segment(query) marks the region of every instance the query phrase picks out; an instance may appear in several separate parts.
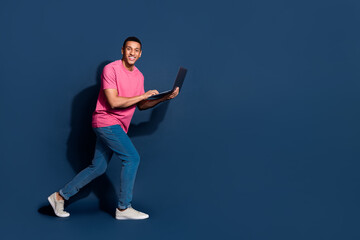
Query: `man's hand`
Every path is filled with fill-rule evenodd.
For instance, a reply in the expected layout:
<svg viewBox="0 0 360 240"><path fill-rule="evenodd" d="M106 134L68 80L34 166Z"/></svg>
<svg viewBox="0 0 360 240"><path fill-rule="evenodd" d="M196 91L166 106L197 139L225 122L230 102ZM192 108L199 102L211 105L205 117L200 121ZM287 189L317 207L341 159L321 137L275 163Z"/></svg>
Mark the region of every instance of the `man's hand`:
<svg viewBox="0 0 360 240"><path fill-rule="evenodd" d="M143 94L144 100L145 100L154 95L155 95L160 93L156 90L151 90L147 91L147 92Z"/></svg>
<svg viewBox="0 0 360 240"><path fill-rule="evenodd" d="M175 98L178 94L179 92L179 87L177 87L173 92L167 95L166 95L165 99L168 100Z"/></svg>
<svg viewBox="0 0 360 240"><path fill-rule="evenodd" d="M168 94L161 98L152 100L145 100L148 98L159 93L158 92L157 90L151 90L147 92L144 95L143 93L144 98L146 94L146 98L142 101L137 104L137 105L140 110L143 110L151 108L162 102L175 98L178 94L179 92L179 88L177 87L174 91Z"/></svg>

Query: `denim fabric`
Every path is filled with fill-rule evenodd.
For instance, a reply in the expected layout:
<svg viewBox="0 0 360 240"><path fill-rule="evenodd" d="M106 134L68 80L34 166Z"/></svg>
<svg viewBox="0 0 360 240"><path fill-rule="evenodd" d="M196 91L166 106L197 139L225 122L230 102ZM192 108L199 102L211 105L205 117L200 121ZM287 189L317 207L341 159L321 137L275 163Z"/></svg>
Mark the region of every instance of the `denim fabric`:
<svg viewBox="0 0 360 240"><path fill-rule="evenodd" d="M96 134L97 138L94 157L90 166L89 166L76 175L66 186L59 191L60 195L64 197L67 200L78 192L81 188L106 171L108 163L114 153L117 159L121 160L122 165L120 191L118 197L119 199L118 206L121 210L131 206L133 192L133 188L140 159L139 155L127 134L123 130L120 125L113 125L107 127L93 128Z"/></svg>

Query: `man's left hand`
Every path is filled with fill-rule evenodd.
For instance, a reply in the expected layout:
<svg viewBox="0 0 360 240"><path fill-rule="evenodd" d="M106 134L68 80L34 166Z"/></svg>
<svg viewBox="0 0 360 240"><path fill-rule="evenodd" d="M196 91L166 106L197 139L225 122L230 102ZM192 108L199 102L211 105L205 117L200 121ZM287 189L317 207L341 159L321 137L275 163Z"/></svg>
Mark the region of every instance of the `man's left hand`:
<svg viewBox="0 0 360 240"><path fill-rule="evenodd" d="M177 87L173 92L165 96L167 97L164 99L169 100L175 98L179 93L179 87Z"/></svg>

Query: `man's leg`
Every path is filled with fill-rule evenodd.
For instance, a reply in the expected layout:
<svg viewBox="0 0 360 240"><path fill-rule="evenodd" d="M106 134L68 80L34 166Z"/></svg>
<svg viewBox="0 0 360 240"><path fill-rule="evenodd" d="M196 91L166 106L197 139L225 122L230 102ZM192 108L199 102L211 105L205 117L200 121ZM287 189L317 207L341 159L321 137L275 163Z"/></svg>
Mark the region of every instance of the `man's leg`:
<svg viewBox="0 0 360 240"><path fill-rule="evenodd" d="M102 129L102 131L97 133L97 134L103 141L114 153L116 158L120 160L122 164L121 179L118 208L125 209L131 206L132 195L133 193L133 188L140 159L139 155L127 134L123 130L120 125L114 125Z"/></svg>
<svg viewBox="0 0 360 240"><path fill-rule="evenodd" d="M94 157L92 161L91 165L84 169L79 173L63 188L58 192L66 201L72 196L76 194L79 190L90 182L94 179L101 175L106 171L107 165L110 160L112 155L112 151L104 144L101 138L97 137ZM100 131L94 129L95 132Z"/></svg>
<svg viewBox="0 0 360 240"><path fill-rule="evenodd" d="M64 211L64 199L68 200L72 196L78 192L81 188L97 177L104 173L107 167L107 162L111 159L112 151L104 144L100 138L97 138L94 157L90 166L89 166L76 175L67 185L58 192L56 192L49 196L48 199L53 209L55 214L59 217L67 217L71 215L68 212Z"/></svg>
<svg viewBox="0 0 360 240"><path fill-rule="evenodd" d="M127 134L123 130L120 125L114 125L105 130L98 134L103 140L110 149L114 152L116 157L122 162L121 180L119 198L118 207L115 214L116 219L144 219L149 217L149 215L135 210L131 206L132 197L133 193L133 188L138 167L140 160L139 154L138 153Z"/></svg>

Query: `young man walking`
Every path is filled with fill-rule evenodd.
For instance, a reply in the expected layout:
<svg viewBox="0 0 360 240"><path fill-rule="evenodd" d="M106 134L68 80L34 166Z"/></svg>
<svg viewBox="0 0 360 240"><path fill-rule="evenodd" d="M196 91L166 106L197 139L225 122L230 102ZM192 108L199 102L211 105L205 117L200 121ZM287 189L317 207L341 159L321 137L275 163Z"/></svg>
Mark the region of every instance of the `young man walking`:
<svg viewBox="0 0 360 240"><path fill-rule="evenodd" d="M116 219L146 219L150 215L134 210L131 205L134 183L140 159L139 155L127 134L130 123L135 110L136 106L141 110L152 108L159 103L173 98L178 95L179 89L177 89L163 98L155 100L146 100L152 96L158 94L157 90L144 91L144 78L142 74L135 66L135 62L141 57L142 51L142 45L139 39L135 37L128 37L124 42L121 52L123 56L121 60L115 61L105 66L101 78L101 87L92 121L92 126L97 138L94 157L90 165L79 173L67 184L63 188L49 196L48 199L55 213L59 217L67 217L71 215L64 210L64 201L74 195L84 186L105 172L108 164L113 154L122 164L120 189L118 203L115 213Z"/></svg>

